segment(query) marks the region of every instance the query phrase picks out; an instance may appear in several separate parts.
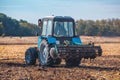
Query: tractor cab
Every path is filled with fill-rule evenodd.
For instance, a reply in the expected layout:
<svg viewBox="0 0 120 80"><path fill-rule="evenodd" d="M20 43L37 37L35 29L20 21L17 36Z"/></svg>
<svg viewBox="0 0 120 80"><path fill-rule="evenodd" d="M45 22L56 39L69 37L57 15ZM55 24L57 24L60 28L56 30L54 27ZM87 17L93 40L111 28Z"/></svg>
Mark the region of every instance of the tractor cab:
<svg viewBox="0 0 120 80"><path fill-rule="evenodd" d="M63 44L64 41L66 40L71 41L72 39L75 35L75 23L74 19L68 16L63 16L65 17L59 16L55 16L57 17L51 16L49 16L42 19L39 19L38 21L38 25L41 27L42 31L41 36L44 37L48 37L46 38L51 37L52 37L56 39L58 43Z"/></svg>
<svg viewBox="0 0 120 80"><path fill-rule="evenodd" d="M51 17L46 17L41 20L42 19L39 19L38 24L42 29L42 36L47 36L62 37L73 37L74 35L74 29L75 25L73 24L75 24L74 20L70 17L69 17L55 16L57 17L49 16Z"/></svg>

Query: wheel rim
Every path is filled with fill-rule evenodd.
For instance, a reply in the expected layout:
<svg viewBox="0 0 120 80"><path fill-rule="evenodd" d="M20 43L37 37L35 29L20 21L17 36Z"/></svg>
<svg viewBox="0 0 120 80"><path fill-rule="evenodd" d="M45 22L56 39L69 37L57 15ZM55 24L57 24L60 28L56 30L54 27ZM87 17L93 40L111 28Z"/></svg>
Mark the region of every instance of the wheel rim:
<svg viewBox="0 0 120 80"><path fill-rule="evenodd" d="M26 59L26 63L30 63L30 59L31 59L29 52L30 53L29 49L26 54L26 58L24 59Z"/></svg>
<svg viewBox="0 0 120 80"><path fill-rule="evenodd" d="M40 60L42 65L46 64L48 56L48 51L46 46L43 46L43 47L40 53Z"/></svg>

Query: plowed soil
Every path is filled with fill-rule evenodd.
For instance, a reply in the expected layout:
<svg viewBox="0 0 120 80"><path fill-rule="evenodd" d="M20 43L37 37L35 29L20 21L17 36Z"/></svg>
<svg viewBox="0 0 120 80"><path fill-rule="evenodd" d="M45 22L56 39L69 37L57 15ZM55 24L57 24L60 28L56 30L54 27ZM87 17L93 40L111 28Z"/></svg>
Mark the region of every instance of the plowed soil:
<svg viewBox="0 0 120 80"><path fill-rule="evenodd" d="M77 67L66 67L65 64L64 59L60 65L58 65L51 67L43 67L39 66L39 62L37 61L36 65L32 66L29 66L25 65L24 56L24 52L25 54L26 49L32 46L38 46L36 45L0 45L0 80L120 80L120 43L116 42L118 43L100 43L95 45L101 45L103 50L103 54L101 57L97 57L95 60L83 59L81 60L81 64ZM19 38L17 39L21 41L21 38ZM2 39L4 39L3 41L6 39L4 38ZM16 37L15 40L16 42ZM33 40L36 41L38 40ZM12 39L14 39L13 37ZM35 39L37 39L36 37ZM28 39L27 41L29 41Z"/></svg>

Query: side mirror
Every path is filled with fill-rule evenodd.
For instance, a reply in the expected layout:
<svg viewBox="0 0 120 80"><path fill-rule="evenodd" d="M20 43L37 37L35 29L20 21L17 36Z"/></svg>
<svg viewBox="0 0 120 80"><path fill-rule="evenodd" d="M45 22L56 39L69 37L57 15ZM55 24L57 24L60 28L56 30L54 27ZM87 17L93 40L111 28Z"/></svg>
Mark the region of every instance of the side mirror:
<svg viewBox="0 0 120 80"><path fill-rule="evenodd" d="M42 20L40 18L38 21L38 25L41 29L42 25Z"/></svg>

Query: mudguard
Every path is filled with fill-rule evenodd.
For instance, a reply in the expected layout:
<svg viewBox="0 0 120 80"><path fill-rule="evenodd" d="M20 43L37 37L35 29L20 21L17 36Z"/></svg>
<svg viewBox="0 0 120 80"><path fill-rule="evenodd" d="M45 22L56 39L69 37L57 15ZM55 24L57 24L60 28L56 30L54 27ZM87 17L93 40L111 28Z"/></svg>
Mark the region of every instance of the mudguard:
<svg viewBox="0 0 120 80"><path fill-rule="evenodd" d="M38 39L38 48L40 48L41 41L44 39L46 39L47 40L49 44L56 44L56 38L50 37L43 37L39 36Z"/></svg>
<svg viewBox="0 0 120 80"><path fill-rule="evenodd" d="M78 45L82 45L82 42L80 38L79 37L76 37L72 38L72 43Z"/></svg>

